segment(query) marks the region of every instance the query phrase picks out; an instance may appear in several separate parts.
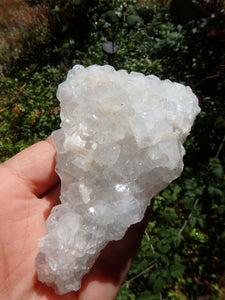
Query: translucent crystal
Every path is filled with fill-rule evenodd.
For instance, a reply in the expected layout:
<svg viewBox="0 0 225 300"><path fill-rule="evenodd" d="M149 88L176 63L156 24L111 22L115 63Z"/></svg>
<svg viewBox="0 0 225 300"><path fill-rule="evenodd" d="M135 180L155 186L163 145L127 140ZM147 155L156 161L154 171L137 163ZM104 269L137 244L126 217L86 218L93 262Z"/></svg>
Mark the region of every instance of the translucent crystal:
<svg viewBox="0 0 225 300"><path fill-rule="evenodd" d="M96 260L100 252L110 240L118 240L122 238L130 225L138 222L142 219L150 200L171 182L181 174L183 167L183 158L185 151L182 145L190 131L193 122L200 110L197 99L189 87L166 80L162 81L154 75L145 76L139 73L133 72L129 74L124 70L116 71L110 66L99 66L95 65L85 68L78 64L69 71L66 81L59 85L57 95L61 105L61 129L52 133L57 150L56 165L56 170L61 179L61 204L53 208L46 224L47 234L39 240L39 252L36 261L39 280L54 288L57 294L62 294L80 289L80 282L84 274L88 272Z"/></svg>

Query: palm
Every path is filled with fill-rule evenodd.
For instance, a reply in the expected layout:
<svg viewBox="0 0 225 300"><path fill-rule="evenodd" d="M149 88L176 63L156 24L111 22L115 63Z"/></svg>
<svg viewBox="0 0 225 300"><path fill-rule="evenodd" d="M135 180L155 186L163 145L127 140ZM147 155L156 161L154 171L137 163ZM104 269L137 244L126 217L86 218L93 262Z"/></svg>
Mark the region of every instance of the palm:
<svg viewBox="0 0 225 300"><path fill-rule="evenodd" d="M46 142L41 142L27 149L0 166L0 203L1 207L0 214L0 289L0 299L25 299L33 300L42 299L52 300L63 299L85 299L89 300L114 299L120 285L128 270L146 224L147 217L143 222L135 226L129 231L121 242L113 242L108 245L89 274L86 275L82 283L82 289L77 293L72 292L64 296L57 296L52 289L43 284L38 281L35 268L35 258L38 252L38 239L46 233L45 226L45 221L52 207L59 202L59 180L54 171L55 161L55 150L50 139Z"/></svg>

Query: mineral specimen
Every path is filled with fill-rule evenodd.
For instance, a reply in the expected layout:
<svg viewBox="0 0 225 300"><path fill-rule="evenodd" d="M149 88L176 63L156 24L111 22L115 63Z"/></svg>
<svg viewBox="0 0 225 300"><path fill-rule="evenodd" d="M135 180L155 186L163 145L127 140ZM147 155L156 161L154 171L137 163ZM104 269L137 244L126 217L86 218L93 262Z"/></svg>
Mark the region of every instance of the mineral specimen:
<svg viewBox="0 0 225 300"><path fill-rule="evenodd" d="M89 270L96 260L100 252L110 240L118 240L122 238L130 225L140 221L151 199L155 196L173 180L181 174L183 167L183 158L185 151L182 145L190 131L193 121L200 110L197 99L189 87L166 80L161 80L153 75L144 76L140 73L133 72L129 74L124 70L117 71L109 65L101 66L94 65L86 68L78 64L69 71L66 81L59 85L57 96L61 103L61 129L53 132L52 136L57 149L56 170L61 179L61 204L53 208L46 224L47 234L39 240L39 253L36 259L36 264L39 280L54 288L57 294L62 294L79 289L81 279Z"/></svg>

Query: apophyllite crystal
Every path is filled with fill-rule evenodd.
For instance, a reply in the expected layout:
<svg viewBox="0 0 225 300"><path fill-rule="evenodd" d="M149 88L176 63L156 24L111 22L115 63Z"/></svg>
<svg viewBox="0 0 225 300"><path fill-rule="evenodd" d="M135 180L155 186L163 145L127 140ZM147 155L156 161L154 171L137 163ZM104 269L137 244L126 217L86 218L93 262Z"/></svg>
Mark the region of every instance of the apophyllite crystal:
<svg viewBox="0 0 225 300"><path fill-rule="evenodd" d="M62 294L80 289L80 282L84 274L88 272L96 260L100 252L110 240L118 240L122 238L130 225L139 222L143 217L144 213L152 198L182 173L183 165L183 158L185 151L182 145L190 131L193 121L200 110L197 99L189 87L166 80L161 80L153 75L144 76L140 73L133 72L129 74L124 70L117 71L111 66L99 66L95 65L85 68L79 64L69 71L66 81L59 85L57 95L61 105L61 129L53 132L52 136L57 149L56 170L61 179L61 204L53 208L46 224L47 234L40 239L39 246L40 252L37 257L36 262L39 280L54 288L57 293Z"/></svg>

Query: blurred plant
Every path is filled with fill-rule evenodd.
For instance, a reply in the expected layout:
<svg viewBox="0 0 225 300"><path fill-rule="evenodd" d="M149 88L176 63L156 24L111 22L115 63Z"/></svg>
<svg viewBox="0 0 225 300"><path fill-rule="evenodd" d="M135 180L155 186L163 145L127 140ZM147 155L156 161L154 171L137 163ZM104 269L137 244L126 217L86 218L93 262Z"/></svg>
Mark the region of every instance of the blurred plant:
<svg viewBox="0 0 225 300"><path fill-rule="evenodd" d="M85 66L92 64L111 64L117 69L124 69L142 72L146 74L154 73L161 78L169 78L191 86L198 96L202 110L196 121L191 133L186 142L185 169L181 178L172 184L157 197L151 219L142 242L142 246L125 283L121 288L118 299L197 299L201 297L208 299L224 299L225 291L225 275L224 271L225 243L224 215L225 211L224 170L225 165L224 156L225 142L224 131L225 123L224 96L225 92L224 71L224 51L225 47L224 28L224 9L221 1L195 0L211 13L209 17L190 21L182 25L177 23L170 14L169 1L144 0L114 1L99 0L94 2L86 1L77 1L45 0L40 7L44 4L42 27L30 24L35 20L17 16L23 26L16 25L12 32L18 30L19 37L11 42L20 50L12 49L5 53L5 61L11 61L9 76L4 77L0 83L0 144L2 160L6 159L33 142L47 137L59 125L59 109L55 95L57 84L62 81L67 70L74 64L79 63ZM102 50L103 42L116 38L118 51L113 57L107 56ZM30 39L25 35L27 26L32 27ZM35 10L40 1L33 0L30 7ZM6 39L10 39L10 30L7 29L4 34ZM47 62L56 67L43 67ZM34 57L38 48L41 57Z"/></svg>
<svg viewBox="0 0 225 300"><path fill-rule="evenodd" d="M55 95L58 83L62 81L64 77L62 73L58 70L52 67L47 66L42 69L40 73L37 72L30 76L30 72L27 68L25 72L20 72L18 78L13 78L5 77L0 84L0 147L1 151L0 156L0 161L5 160L34 142L47 138L49 134L59 126L59 111L58 102Z"/></svg>
<svg viewBox="0 0 225 300"><path fill-rule="evenodd" d="M6 71L10 71L16 62L22 61L24 65L31 62L42 61L43 54L48 38L48 26L46 18L47 8L43 5L38 5L34 7L31 7L26 3L20 3L15 6L12 4L5 7L5 12L1 16L0 24L3 30L0 31L0 37L1 41L0 48L0 62L4 67Z"/></svg>

